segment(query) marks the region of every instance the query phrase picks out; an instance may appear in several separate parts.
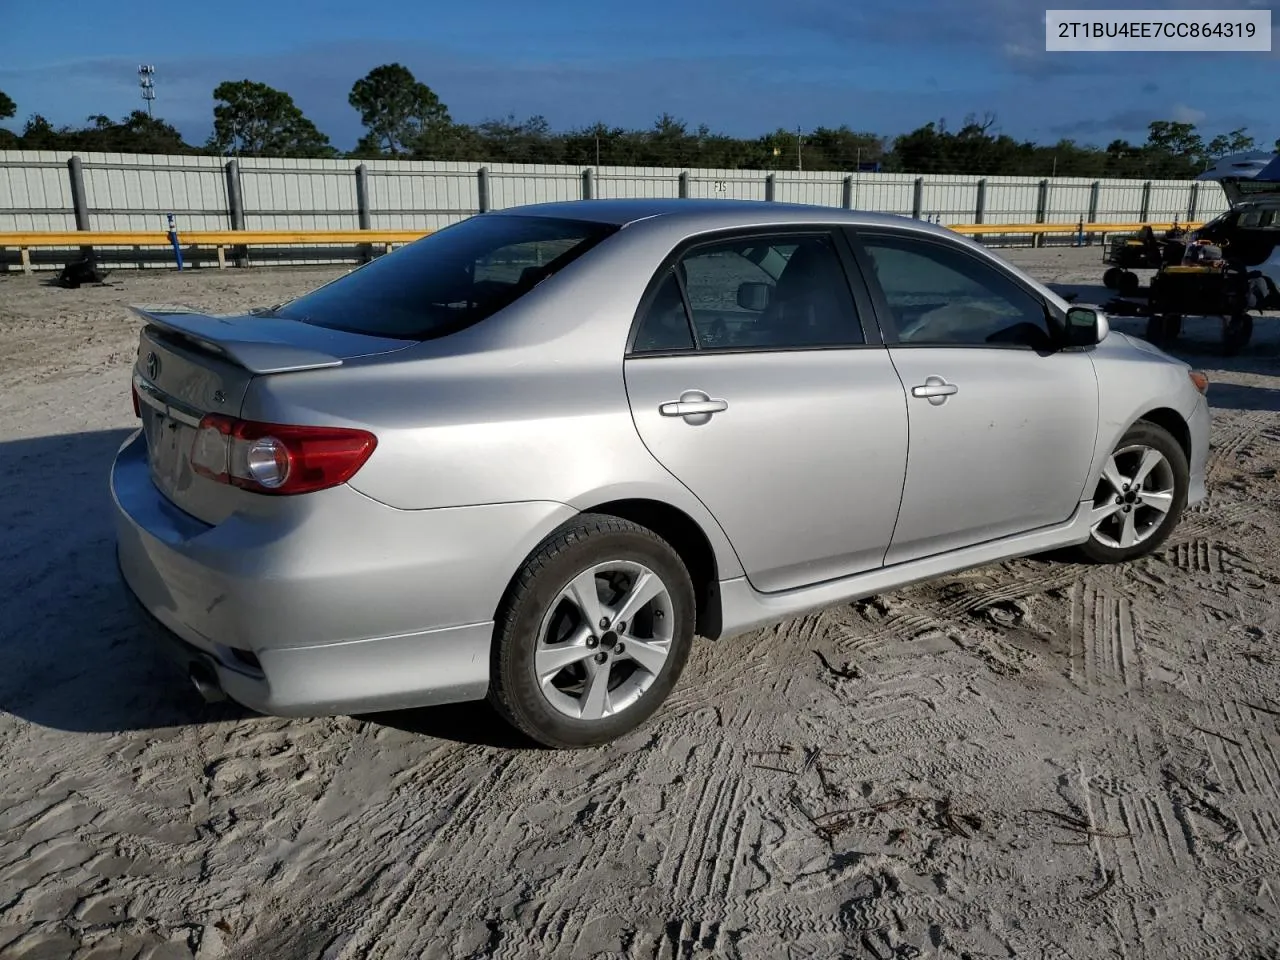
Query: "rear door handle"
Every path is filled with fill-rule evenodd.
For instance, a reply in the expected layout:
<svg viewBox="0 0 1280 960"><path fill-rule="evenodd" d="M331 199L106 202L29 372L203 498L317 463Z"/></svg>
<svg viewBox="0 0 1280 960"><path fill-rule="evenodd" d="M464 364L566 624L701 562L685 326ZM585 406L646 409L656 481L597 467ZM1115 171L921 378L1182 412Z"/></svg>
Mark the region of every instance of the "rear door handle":
<svg viewBox="0 0 1280 960"><path fill-rule="evenodd" d="M931 404L938 405L946 402L947 397L956 394L959 386L947 382L941 376L928 376L924 384L912 387L912 397L928 399Z"/></svg>
<svg viewBox="0 0 1280 960"><path fill-rule="evenodd" d="M697 425L708 422L713 414L728 410L727 400L710 398L706 393L698 390L689 390L682 393L679 400L660 404L659 414L666 417L682 417L689 423Z"/></svg>

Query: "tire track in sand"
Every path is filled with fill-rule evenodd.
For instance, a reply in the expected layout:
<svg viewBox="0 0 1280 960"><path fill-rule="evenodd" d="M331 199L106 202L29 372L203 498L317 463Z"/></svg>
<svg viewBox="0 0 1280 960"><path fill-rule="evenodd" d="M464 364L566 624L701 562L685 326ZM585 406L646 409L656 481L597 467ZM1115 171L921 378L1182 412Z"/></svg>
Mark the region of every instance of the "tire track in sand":
<svg viewBox="0 0 1280 960"><path fill-rule="evenodd" d="M1275 415L1267 412L1251 412L1235 415L1229 421L1219 420L1220 428L1210 447L1206 472L1207 479L1210 483L1224 479L1240 468L1240 459L1249 459L1254 455L1253 444L1258 439L1270 440Z"/></svg>
<svg viewBox="0 0 1280 960"><path fill-rule="evenodd" d="M1131 602L1128 598L1114 596L1100 586L1075 583L1070 592L1071 608L1070 625L1069 678L1084 690L1118 687L1128 691L1140 690L1144 684L1140 637Z"/></svg>

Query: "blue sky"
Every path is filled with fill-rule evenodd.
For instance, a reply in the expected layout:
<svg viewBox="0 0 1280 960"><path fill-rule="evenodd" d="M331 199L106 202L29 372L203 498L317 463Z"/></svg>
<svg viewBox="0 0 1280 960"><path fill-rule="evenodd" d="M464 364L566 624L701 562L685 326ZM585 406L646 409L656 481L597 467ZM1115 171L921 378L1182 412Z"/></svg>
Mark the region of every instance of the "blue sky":
<svg viewBox="0 0 1280 960"><path fill-rule="evenodd" d="M457 121L476 122L494 116L543 114L557 130L594 122L647 127L662 111L738 136L827 124L894 135L943 116L956 127L967 113L995 112L998 128L1016 137L1051 142L1063 137L1103 144L1118 136L1142 141L1150 119L1192 120L1208 135L1245 125L1268 148L1280 134L1280 36L1271 54L1045 54L1042 5L1022 0L650 0L639 3L526 0L335 2L331 0L260 0L255 4L54 2L0 1L0 85L19 105L11 129L37 111L56 124L82 122L91 112L120 116L139 106L136 66L143 61L157 66L157 113L201 143L212 125L212 89L220 80L252 78L284 89L340 148L351 148L362 131L345 99L352 83L377 64L399 60L438 93ZM1280 1L1254 0L1140 2L1059 0L1054 8L1272 8L1273 26L1280 27Z"/></svg>

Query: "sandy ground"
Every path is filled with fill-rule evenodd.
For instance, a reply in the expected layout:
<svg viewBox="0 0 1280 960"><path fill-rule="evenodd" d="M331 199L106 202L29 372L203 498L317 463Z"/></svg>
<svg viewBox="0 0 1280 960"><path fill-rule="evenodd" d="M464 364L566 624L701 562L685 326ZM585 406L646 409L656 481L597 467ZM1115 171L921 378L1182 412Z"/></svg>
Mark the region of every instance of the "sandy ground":
<svg viewBox="0 0 1280 960"><path fill-rule="evenodd" d="M1280 317L1262 323L1246 356L1220 360L1209 323L1190 321L1182 351L1211 372L1214 426L1208 502L1188 514L1166 550L1129 568L1090 568L1043 558L985 568L699 648L669 705L643 731L598 751L559 755L517 743L478 706L355 719L284 721L206 705L135 637L113 567L105 478L111 455L133 425L126 383L137 330L124 304L178 301L214 311L272 302L334 275L329 269L115 273L109 287L64 291L26 277L0 278L0 957L18 958L362 958L559 956L577 958L799 957L1256 958L1280 955ZM1089 298L1105 297L1094 250L1010 251L1009 257Z"/></svg>

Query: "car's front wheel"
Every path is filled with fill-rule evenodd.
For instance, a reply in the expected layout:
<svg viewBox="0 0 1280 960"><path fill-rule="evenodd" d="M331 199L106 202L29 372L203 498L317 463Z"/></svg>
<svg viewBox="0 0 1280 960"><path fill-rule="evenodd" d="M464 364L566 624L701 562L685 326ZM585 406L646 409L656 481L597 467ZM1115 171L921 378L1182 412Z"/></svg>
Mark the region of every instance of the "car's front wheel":
<svg viewBox="0 0 1280 960"><path fill-rule="evenodd" d="M1189 471L1186 454L1171 434L1156 424L1143 421L1131 427L1108 458L1094 493L1089 540L1079 548L1087 559L1102 563L1122 562L1150 554L1163 544L1178 522L1185 507L1189 483Z"/></svg>
<svg viewBox="0 0 1280 960"><path fill-rule="evenodd" d="M503 717L534 740L555 748L576 748L607 742L639 726L660 706L680 676L692 645L696 611L692 581L678 554L651 530L615 517L584 515L554 533L526 560L507 594L495 630L489 700Z"/></svg>

